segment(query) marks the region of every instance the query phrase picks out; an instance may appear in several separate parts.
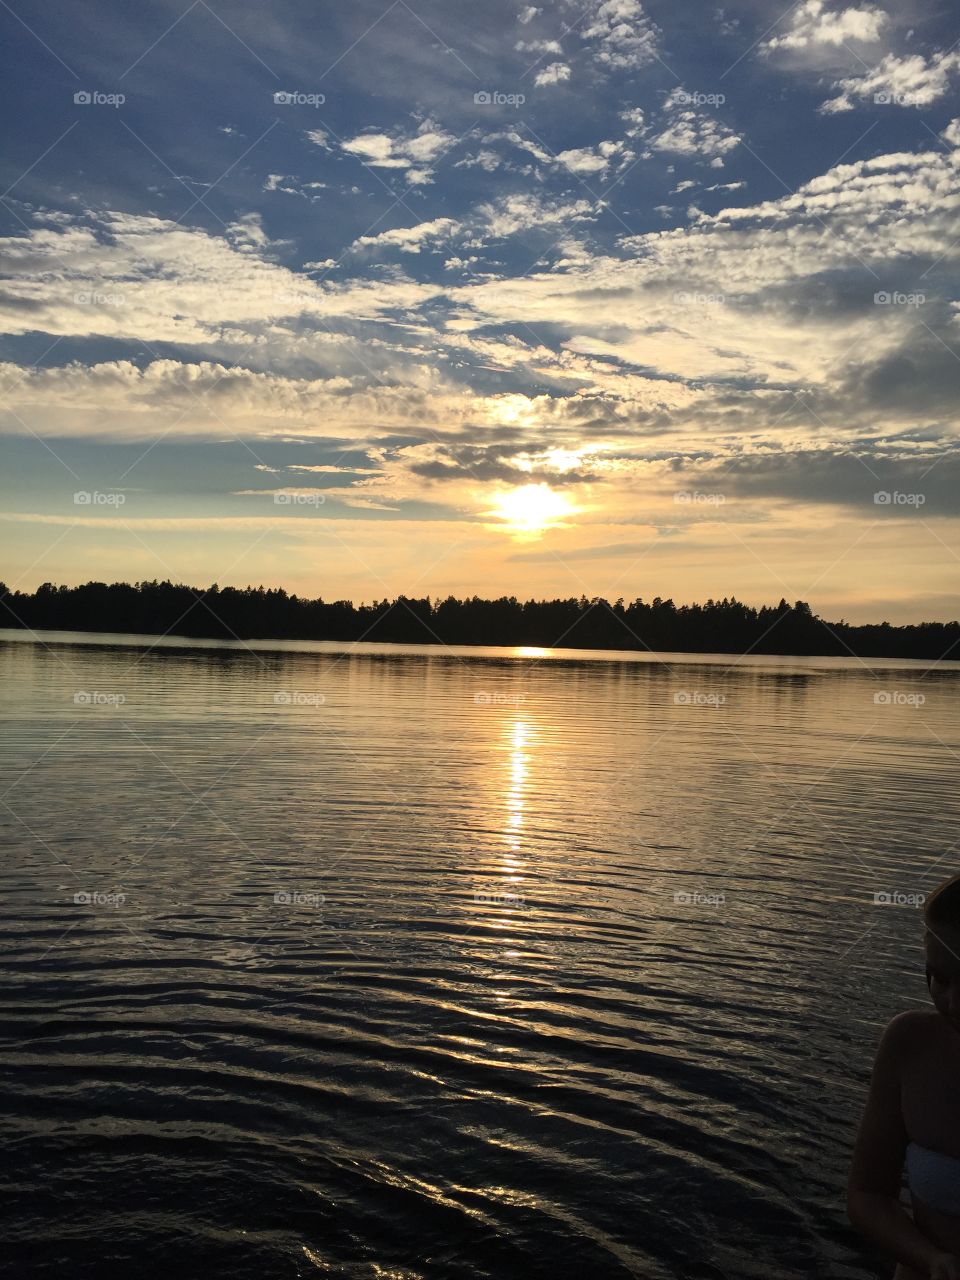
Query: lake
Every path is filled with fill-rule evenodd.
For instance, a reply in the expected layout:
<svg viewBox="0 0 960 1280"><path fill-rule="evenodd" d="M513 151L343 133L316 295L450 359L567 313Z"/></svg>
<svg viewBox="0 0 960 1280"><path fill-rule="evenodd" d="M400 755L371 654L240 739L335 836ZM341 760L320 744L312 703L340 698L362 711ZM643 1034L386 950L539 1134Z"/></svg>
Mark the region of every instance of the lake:
<svg viewBox="0 0 960 1280"><path fill-rule="evenodd" d="M892 1013L926 1001L918 901L959 865L960 664L838 660L287 643L269 645L2 631L2 1104L6 1241L0 1268L39 1277L185 1276L507 1280L517 1277L870 1277L888 1274L855 1241L842 1210L847 1159L876 1039Z"/></svg>

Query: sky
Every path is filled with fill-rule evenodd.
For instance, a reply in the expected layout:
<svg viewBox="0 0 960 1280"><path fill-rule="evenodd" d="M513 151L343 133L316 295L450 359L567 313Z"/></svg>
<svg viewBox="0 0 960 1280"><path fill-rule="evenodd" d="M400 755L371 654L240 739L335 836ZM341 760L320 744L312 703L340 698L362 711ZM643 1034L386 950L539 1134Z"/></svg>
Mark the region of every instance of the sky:
<svg viewBox="0 0 960 1280"><path fill-rule="evenodd" d="M768 3L512 2L156 0L144 5L10 2L0 6L6 146L1 166L0 577L10 586L167 578L196 585L280 585L299 594L357 601L421 595L779 600L803 599L833 621L958 618L960 335L960 15L950 3Z"/></svg>

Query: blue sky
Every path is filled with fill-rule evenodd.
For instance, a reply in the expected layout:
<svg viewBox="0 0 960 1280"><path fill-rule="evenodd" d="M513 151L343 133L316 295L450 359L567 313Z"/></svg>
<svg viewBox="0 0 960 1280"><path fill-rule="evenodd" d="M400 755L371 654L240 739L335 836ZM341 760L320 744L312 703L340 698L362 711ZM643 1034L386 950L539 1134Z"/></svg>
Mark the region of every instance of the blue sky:
<svg viewBox="0 0 960 1280"><path fill-rule="evenodd" d="M0 514L7 584L172 577L196 583L276 583L316 596L364 599L395 594L480 594L804 598L831 617L957 617L957 479L960 21L948 5L850 3L675 5L609 0L598 4L218 3L3 8L4 155Z"/></svg>

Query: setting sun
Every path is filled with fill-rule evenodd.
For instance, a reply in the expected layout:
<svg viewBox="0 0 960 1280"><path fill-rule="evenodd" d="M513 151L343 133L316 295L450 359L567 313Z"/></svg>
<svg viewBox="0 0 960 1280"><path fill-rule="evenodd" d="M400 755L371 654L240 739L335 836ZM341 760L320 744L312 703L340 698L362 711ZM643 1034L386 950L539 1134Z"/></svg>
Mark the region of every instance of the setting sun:
<svg viewBox="0 0 960 1280"><path fill-rule="evenodd" d="M499 494L491 510L483 513L500 519L511 531L520 536L535 536L562 522L564 517L575 514L577 510L565 494L555 492L545 483L527 485Z"/></svg>

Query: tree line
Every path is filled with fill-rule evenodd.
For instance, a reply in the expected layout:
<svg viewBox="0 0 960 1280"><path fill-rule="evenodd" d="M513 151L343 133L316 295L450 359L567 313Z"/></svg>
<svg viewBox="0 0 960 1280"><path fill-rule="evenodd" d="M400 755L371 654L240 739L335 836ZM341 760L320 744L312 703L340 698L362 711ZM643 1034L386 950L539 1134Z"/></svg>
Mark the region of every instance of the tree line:
<svg viewBox="0 0 960 1280"><path fill-rule="evenodd" d="M68 630L229 639L289 639L551 647L663 651L895 657L926 659L960 658L960 622L929 622L899 626L885 622L861 625L822 620L804 601L752 608L733 598L678 605L671 599L616 601L585 597L547 600L407 597L364 603L305 598L278 588L212 586L203 590L167 581L145 581L132 584L90 582L74 587L44 583L33 594L9 590L0 582L1 626L39 630Z"/></svg>

